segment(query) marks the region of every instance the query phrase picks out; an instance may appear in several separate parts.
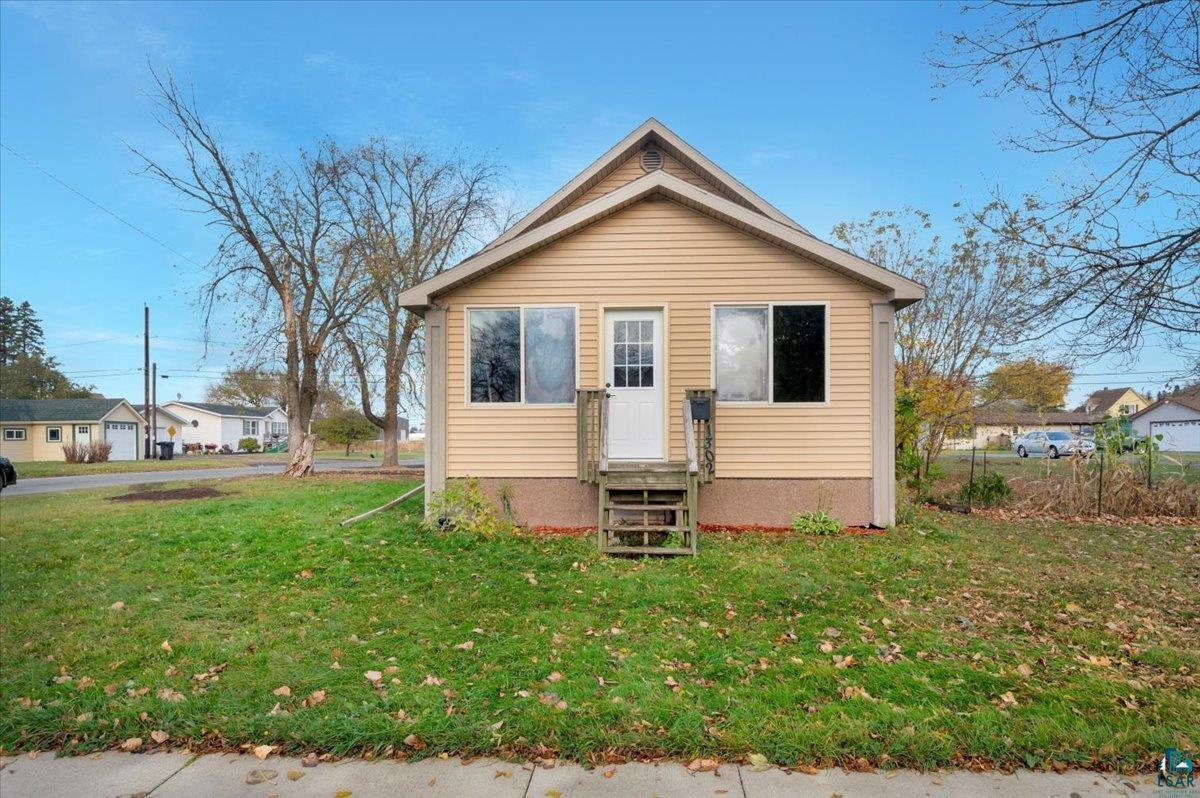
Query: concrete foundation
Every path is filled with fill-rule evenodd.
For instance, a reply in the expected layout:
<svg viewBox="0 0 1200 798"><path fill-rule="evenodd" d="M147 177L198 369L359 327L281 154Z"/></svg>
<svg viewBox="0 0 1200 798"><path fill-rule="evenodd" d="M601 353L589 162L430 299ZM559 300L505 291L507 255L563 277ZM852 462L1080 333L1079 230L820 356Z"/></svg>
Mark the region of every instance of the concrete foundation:
<svg viewBox="0 0 1200 798"><path fill-rule="evenodd" d="M749 525L787 527L796 513L823 508L845 525L864 526L871 522L871 479L725 479L717 478L712 483L701 486L699 493L700 523L733 526ZM479 482L484 491L499 503L502 484L508 487L512 512L520 523L536 526L579 527L596 527L598 513L597 486L579 483L575 478L481 478Z"/></svg>

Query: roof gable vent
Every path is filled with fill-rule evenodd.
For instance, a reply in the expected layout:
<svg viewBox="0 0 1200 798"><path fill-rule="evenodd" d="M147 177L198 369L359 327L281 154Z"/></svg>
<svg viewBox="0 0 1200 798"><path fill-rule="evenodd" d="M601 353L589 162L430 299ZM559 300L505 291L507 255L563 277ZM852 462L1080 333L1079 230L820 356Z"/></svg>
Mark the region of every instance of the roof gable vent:
<svg viewBox="0 0 1200 798"><path fill-rule="evenodd" d="M644 149L641 153L640 160L641 166L645 172L650 172L663 168L664 158L662 151L655 147L651 146Z"/></svg>

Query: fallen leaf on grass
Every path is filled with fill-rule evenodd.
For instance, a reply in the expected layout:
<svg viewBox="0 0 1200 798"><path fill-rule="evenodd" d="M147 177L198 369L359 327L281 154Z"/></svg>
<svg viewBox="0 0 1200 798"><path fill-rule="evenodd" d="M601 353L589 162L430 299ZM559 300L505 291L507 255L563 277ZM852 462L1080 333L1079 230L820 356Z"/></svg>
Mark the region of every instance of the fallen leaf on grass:
<svg viewBox="0 0 1200 798"><path fill-rule="evenodd" d="M178 691L168 687L164 687L159 690L156 695L161 700L176 703L181 702L185 700L185 696Z"/></svg>
<svg viewBox="0 0 1200 798"><path fill-rule="evenodd" d="M327 693L324 689L314 691L301 703L306 707L315 706L324 702L327 698Z"/></svg>
<svg viewBox="0 0 1200 798"><path fill-rule="evenodd" d="M1000 707L1015 707L1019 705L1012 691L1007 691L999 696Z"/></svg>
<svg viewBox="0 0 1200 798"><path fill-rule="evenodd" d="M411 733L405 737L403 742L407 746L416 750L420 750L426 747L425 743L419 736L414 733Z"/></svg>
<svg viewBox="0 0 1200 798"><path fill-rule="evenodd" d="M160 647L163 651L167 653L171 653L173 649L172 649L171 645L168 640L164 639L160 645Z"/></svg>
<svg viewBox="0 0 1200 798"><path fill-rule="evenodd" d="M291 697L291 691L290 686L284 685L277 688L273 691L273 694L278 697Z"/></svg>
<svg viewBox="0 0 1200 798"><path fill-rule="evenodd" d="M469 651L473 649L474 645L474 641L469 640L462 643L458 644L454 646L455 649L465 651Z"/></svg>
<svg viewBox="0 0 1200 798"><path fill-rule="evenodd" d="M125 608L125 603L121 601L117 601L110 606L110 609L114 611L123 611Z"/></svg>
<svg viewBox="0 0 1200 798"><path fill-rule="evenodd" d="M260 760L265 760L276 748L276 746L263 744L263 745L256 746L253 750L253 754Z"/></svg>
<svg viewBox="0 0 1200 798"><path fill-rule="evenodd" d="M757 753L753 753L748 756L748 761L750 762L752 771L759 772L764 771L769 769L770 765L767 759L764 755Z"/></svg>
<svg viewBox="0 0 1200 798"><path fill-rule="evenodd" d="M268 782L273 783L278 777L278 771L264 769L260 770L256 769L249 772L246 777L245 783L250 785L266 783Z"/></svg>
<svg viewBox="0 0 1200 798"><path fill-rule="evenodd" d="M716 771L719 764L717 760L704 758L696 758L687 765L687 769L696 772L707 772Z"/></svg>
<svg viewBox="0 0 1200 798"><path fill-rule="evenodd" d="M1026 678L1032 675L1033 671L1031 667L1028 664L1022 663L1017 666L1017 673L1021 676Z"/></svg>
<svg viewBox="0 0 1200 798"><path fill-rule="evenodd" d="M827 654L832 652L834 648L833 643L827 640L821 643L819 647L820 651Z"/></svg>
<svg viewBox="0 0 1200 798"><path fill-rule="evenodd" d="M168 733L162 730L153 730L150 735L151 739L157 744L161 744L167 741L171 737Z"/></svg>
<svg viewBox="0 0 1200 798"><path fill-rule="evenodd" d="M119 746L121 750L128 752L134 751L140 748L143 742L142 738L138 737L133 737L127 739Z"/></svg>
<svg viewBox="0 0 1200 798"><path fill-rule="evenodd" d="M556 671L551 673L546 677L546 681L551 682L557 682L561 680L564 676L559 672Z"/></svg>
<svg viewBox="0 0 1200 798"><path fill-rule="evenodd" d="M382 678L382 673L379 671L371 670L364 673L364 678L374 686L378 688L380 685Z"/></svg>
<svg viewBox="0 0 1200 798"><path fill-rule="evenodd" d="M444 680L438 677L431 675L427 675L421 683L422 686L439 686L443 684Z"/></svg>

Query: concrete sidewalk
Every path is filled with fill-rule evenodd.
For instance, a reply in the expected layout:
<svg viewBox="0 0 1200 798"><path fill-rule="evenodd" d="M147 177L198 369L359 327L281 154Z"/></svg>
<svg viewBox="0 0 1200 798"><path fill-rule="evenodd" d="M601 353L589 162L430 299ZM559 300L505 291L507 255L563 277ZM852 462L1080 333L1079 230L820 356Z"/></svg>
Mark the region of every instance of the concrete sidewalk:
<svg viewBox="0 0 1200 798"><path fill-rule="evenodd" d="M1009 775L991 773L894 771L861 774L828 769L812 776L772 769L757 771L748 766L722 765L714 772L691 773L682 764L629 764L588 770L568 763L549 768L485 758L468 761L434 758L416 762L346 760L305 768L297 758L270 757L262 761L248 755L210 755L194 757L186 753L129 754L110 752L90 756L55 758L52 752L0 760L0 794L5 798L264 798L391 798L395 796L518 798L592 798L602 796L772 798L810 798L894 796L898 798L1108 798L1155 794L1153 775L1130 777L1079 771L1062 774L1022 771Z"/></svg>

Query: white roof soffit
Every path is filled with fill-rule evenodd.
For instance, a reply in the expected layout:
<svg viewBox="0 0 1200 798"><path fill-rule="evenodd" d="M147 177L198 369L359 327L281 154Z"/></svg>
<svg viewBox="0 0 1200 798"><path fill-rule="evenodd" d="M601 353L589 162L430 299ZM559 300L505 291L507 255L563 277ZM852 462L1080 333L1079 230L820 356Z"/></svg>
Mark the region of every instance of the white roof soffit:
<svg viewBox="0 0 1200 798"><path fill-rule="evenodd" d="M693 171L725 190L726 198L740 200L773 220L807 233L808 231L710 160L655 118L649 118L580 173L484 248L485 251L512 239L538 224L544 222L591 187L602 180L627 159L652 141Z"/></svg>
<svg viewBox="0 0 1200 798"><path fill-rule="evenodd" d="M659 194L834 270L884 292L898 308L919 300L925 295L922 285L833 246L795 228L773 220L729 200L695 186L662 170L655 170L593 201L552 219L528 232L479 253L456 266L408 290L398 297L400 305L415 311L424 310L436 296L497 269L653 194Z"/></svg>

